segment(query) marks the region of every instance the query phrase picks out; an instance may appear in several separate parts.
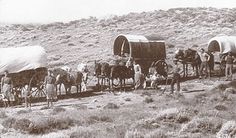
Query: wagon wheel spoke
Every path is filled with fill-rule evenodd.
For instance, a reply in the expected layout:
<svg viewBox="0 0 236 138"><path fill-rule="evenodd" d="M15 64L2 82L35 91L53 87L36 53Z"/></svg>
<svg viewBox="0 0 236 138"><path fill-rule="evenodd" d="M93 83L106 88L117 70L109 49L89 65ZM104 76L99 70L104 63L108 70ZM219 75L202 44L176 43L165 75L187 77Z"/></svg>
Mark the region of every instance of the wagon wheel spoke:
<svg viewBox="0 0 236 138"><path fill-rule="evenodd" d="M120 84L120 82L118 78L114 78L113 81L112 86L114 87L118 87Z"/></svg>
<svg viewBox="0 0 236 138"><path fill-rule="evenodd" d="M164 60L160 60L155 63L155 64L158 75L159 74L165 77L167 77L168 69L168 65Z"/></svg>

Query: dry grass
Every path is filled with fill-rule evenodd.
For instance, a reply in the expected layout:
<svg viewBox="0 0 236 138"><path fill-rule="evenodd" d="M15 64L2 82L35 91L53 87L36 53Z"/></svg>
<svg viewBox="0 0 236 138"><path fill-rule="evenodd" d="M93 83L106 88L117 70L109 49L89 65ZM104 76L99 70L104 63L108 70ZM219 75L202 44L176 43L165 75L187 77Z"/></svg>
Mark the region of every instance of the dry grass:
<svg viewBox="0 0 236 138"><path fill-rule="evenodd" d="M222 126L223 121L232 120L235 118L234 112L236 113L234 109L235 99L234 95L236 95L229 92L232 98L224 99L223 91L211 92L191 93L183 98L182 96L178 97L173 95L164 94L160 96L158 93L151 93L151 97L146 95L143 97L139 94L143 93L140 90L140 93L130 93L129 98L133 100L124 103L125 98L127 98L127 94L119 94L115 96L109 95L96 96L96 102L88 102L95 97L82 98L71 106L62 106L67 104L64 102L56 107L45 110L40 110L28 112L23 111L20 115L19 112L12 113L6 112L8 117L3 119L2 124L4 128L5 134L9 134L9 131L15 131L27 137L39 136L43 135L43 137L70 137L74 138L79 137L90 138L100 137L108 138L112 137L121 138L127 137L134 138L138 137L147 138L159 138L176 137L183 138L214 137L217 135L229 134L235 136L234 131L233 124ZM153 101L148 104L144 101L146 97L151 98ZM70 101L66 101L71 105ZM99 106L104 108L96 108ZM36 107L39 109L42 107ZM211 99L216 98L216 100Z"/></svg>
<svg viewBox="0 0 236 138"><path fill-rule="evenodd" d="M234 121L227 121L227 122L223 124L222 128L220 130L217 134L217 138L231 138L236 136L236 122Z"/></svg>

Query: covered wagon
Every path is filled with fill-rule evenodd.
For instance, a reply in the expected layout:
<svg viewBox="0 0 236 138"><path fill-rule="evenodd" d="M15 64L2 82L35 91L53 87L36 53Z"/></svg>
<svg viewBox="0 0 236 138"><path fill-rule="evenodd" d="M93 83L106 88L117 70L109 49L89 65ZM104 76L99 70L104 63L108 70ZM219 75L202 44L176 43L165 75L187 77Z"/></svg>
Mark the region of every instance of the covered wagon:
<svg viewBox="0 0 236 138"><path fill-rule="evenodd" d="M45 77L47 73L47 61L46 52L44 48L40 46L26 46L28 47L6 48L0 48L0 78L1 78L6 70L9 72L9 76L12 78L13 84L13 91L20 95L23 91L27 91L31 93L33 95L45 93L43 91L43 82Z"/></svg>
<svg viewBox="0 0 236 138"><path fill-rule="evenodd" d="M230 52L235 56L236 56L236 36L232 36L223 35L219 36L216 36L209 40L208 45L208 50L209 52L218 53L216 57L215 58L215 63L220 65L221 74L224 74L225 70L226 63L225 58L226 54Z"/></svg>
<svg viewBox="0 0 236 138"><path fill-rule="evenodd" d="M141 65L143 73L146 74L148 73L148 69L154 61L156 64L160 64L163 68L164 67L163 64L167 65L166 64L165 62L166 54L165 41L164 41L157 37L152 36L132 35L118 35L114 41L113 50L114 55L117 55L123 57L129 57L134 59L135 60ZM159 70L161 70L160 67Z"/></svg>
<svg viewBox="0 0 236 138"><path fill-rule="evenodd" d="M231 53L236 54L236 36L230 36L222 35L224 36L219 36L213 37L213 38L209 40L208 45L208 51L213 52L220 52L221 54L225 54L229 52L233 52Z"/></svg>

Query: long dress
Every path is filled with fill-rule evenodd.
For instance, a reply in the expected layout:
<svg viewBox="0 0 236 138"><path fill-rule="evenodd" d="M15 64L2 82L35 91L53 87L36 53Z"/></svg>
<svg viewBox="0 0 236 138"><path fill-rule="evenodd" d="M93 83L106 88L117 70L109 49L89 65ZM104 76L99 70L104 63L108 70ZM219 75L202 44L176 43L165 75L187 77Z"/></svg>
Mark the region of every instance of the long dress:
<svg viewBox="0 0 236 138"><path fill-rule="evenodd" d="M145 76L141 73L141 68L139 64L135 64L137 65L134 65L134 69L135 75L134 74L135 85L135 89L137 89L142 88L145 80Z"/></svg>
<svg viewBox="0 0 236 138"><path fill-rule="evenodd" d="M3 85L2 89L3 99L5 101L15 101L15 98L13 92L12 94L11 84L12 86L12 81L10 77L3 77L2 80Z"/></svg>
<svg viewBox="0 0 236 138"><path fill-rule="evenodd" d="M52 76L47 76L45 77L46 89L46 98L49 100L56 99L57 98L55 94L56 93L54 85L55 85L55 83L56 79Z"/></svg>

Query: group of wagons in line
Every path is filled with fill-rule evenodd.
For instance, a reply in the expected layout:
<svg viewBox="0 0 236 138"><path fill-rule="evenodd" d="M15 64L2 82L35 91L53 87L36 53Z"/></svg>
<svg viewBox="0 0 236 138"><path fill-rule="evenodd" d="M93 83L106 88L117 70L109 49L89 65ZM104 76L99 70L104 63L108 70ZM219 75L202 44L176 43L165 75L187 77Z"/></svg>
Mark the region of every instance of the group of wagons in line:
<svg viewBox="0 0 236 138"><path fill-rule="evenodd" d="M1 53L0 56L0 78L3 77L4 70L8 70L12 79L13 83L13 90L19 99L24 97L24 93L29 94L33 97L45 97L44 83L44 79L47 74L47 70L48 68L46 52L44 48L40 46L27 46L29 47L6 48L0 48ZM166 62L166 46L165 41L157 37L152 36L132 35L118 35L114 41L113 50L113 54L122 58L130 59L131 58L137 62L141 67L144 74L148 77L150 65L154 66L158 74L164 77L162 78L168 79L169 66ZM219 52L221 56L229 52L236 54L236 36L218 36L211 39L208 44L208 51L213 52Z"/></svg>

